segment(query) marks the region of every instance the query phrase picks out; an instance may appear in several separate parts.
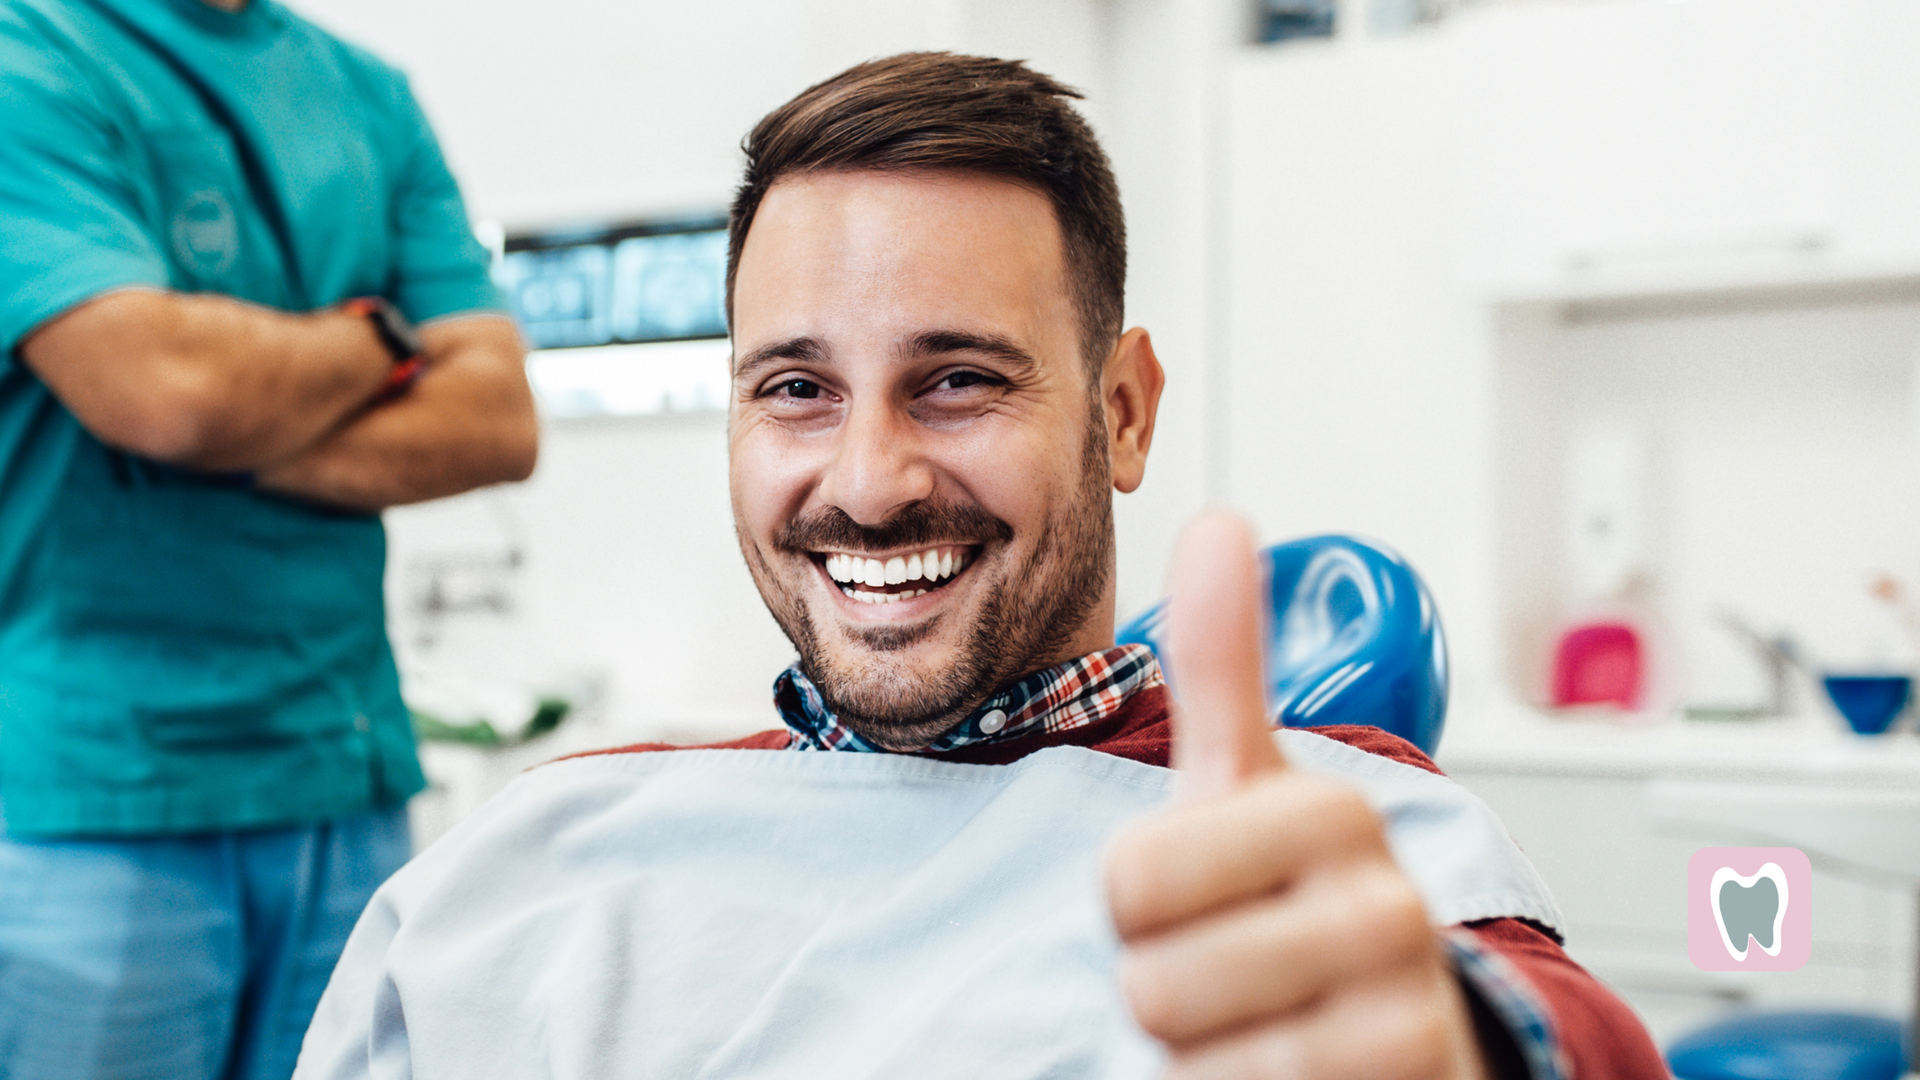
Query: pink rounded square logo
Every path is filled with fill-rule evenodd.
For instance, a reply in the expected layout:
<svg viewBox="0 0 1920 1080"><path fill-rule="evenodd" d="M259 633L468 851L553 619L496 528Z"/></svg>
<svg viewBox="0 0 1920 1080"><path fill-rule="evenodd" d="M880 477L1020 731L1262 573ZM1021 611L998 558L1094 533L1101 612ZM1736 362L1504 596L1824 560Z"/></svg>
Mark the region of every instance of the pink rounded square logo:
<svg viewBox="0 0 1920 1080"><path fill-rule="evenodd" d="M1809 960L1811 945L1811 867L1806 854L1788 847L1717 847L1698 850L1689 861L1687 893L1688 953L1695 966L1710 971L1767 970L1797 970Z"/></svg>

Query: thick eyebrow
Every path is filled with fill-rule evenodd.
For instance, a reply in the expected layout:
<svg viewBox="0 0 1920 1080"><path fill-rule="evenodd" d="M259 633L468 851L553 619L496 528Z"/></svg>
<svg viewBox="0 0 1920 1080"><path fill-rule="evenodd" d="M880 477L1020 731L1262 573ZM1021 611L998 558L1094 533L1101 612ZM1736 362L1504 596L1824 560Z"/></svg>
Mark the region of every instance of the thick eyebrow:
<svg viewBox="0 0 1920 1080"><path fill-rule="evenodd" d="M1039 360L1004 335L978 333L959 330L933 330L919 333L910 338L902 353L909 357L935 356L961 352L982 354L1018 369L1021 374L1031 375L1040 369ZM818 338L801 336L765 344L751 351L734 366L733 378L748 381L762 369L789 362L824 363L830 354Z"/></svg>
<svg viewBox="0 0 1920 1080"><path fill-rule="evenodd" d="M985 334L956 330L933 330L914 335L904 351L907 356L928 356L959 352L971 352L985 355L1019 369L1020 373L1030 375L1038 371L1040 364L1034 356L1008 338L997 334Z"/></svg>
<svg viewBox="0 0 1920 1080"><path fill-rule="evenodd" d="M734 379L743 379L750 375L757 374L760 369L787 362L823 363L829 353L818 339L808 336L802 336L766 344L754 349L736 363L733 373Z"/></svg>

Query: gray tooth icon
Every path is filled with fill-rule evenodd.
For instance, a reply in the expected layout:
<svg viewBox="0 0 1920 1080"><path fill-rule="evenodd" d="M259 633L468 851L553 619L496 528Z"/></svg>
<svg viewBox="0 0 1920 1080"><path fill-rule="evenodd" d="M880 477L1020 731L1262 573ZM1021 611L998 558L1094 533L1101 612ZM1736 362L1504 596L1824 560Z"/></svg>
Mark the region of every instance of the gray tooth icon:
<svg viewBox="0 0 1920 1080"><path fill-rule="evenodd" d="M1778 955L1781 947L1779 933L1789 899L1785 875L1777 863L1769 862L1751 876L1738 875L1730 868L1721 868L1713 877L1711 895L1716 922L1721 932L1723 945L1736 960L1745 961L1753 944L1769 955Z"/></svg>
<svg viewBox="0 0 1920 1080"><path fill-rule="evenodd" d="M1763 877L1751 886L1743 886L1736 881L1726 881L1721 887L1719 902L1730 940L1745 943L1749 935L1766 950L1773 946L1773 917L1779 905L1778 889L1770 879Z"/></svg>

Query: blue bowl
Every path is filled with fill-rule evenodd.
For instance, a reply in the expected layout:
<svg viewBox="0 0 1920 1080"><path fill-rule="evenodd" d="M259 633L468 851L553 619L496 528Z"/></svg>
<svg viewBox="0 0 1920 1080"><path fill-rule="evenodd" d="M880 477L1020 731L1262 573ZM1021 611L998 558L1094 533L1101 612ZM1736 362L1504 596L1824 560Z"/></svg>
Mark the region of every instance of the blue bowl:
<svg viewBox="0 0 1920 1080"><path fill-rule="evenodd" d="M1856 733L1868 735L1882 734L1907 705L1911 693L1912 681L1909 676L1889 675L1827 675L1822 680L1828 696Z"/></svg>

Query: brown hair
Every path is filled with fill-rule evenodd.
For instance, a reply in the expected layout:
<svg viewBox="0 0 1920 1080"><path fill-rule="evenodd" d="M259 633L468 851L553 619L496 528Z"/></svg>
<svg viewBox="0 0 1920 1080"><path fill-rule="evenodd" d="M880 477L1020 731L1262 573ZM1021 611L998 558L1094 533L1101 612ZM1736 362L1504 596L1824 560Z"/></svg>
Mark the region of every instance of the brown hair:
<svg viewBox="0 0 1920 1080"><path fill-rule="evenodd" d="M1111 165L1087 124L1067 100L1083 95L1018 61L921 51L864 62L806 90L762 119L741 144L748 163L730 211L726 309L731 323L735 277L744 242L761 201L775 182L788 174L818 170L955 169L973 171L1029 185L1049 197L1061 227L1070 286L1081 323L1082 347L1091 374L1097 374L1122 326L1126 266L1125 224Z"/></svg>

